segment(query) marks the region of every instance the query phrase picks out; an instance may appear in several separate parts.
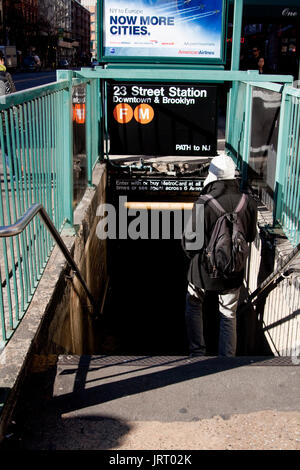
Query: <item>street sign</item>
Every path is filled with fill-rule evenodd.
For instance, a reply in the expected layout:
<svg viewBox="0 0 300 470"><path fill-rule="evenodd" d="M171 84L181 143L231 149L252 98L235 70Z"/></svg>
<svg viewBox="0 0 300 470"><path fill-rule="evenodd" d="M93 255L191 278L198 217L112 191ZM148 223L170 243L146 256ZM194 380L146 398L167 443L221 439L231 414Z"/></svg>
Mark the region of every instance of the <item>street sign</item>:
<svg viewBox="0 0 300 470"><path fill-rule="evenodd" d="M150 155L154 156L173 155L198 156L210 156L216 154L217 140L217 87L206 85L158 84L132 83L108 83L108 130L110 141L110 155Z"/></svg>

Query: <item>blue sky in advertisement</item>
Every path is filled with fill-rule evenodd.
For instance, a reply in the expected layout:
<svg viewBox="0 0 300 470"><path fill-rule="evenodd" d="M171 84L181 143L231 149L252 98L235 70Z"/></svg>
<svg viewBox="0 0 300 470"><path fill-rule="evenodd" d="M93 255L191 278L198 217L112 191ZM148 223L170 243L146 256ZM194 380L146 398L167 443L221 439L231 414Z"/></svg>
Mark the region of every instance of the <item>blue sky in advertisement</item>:
<svg viewBox="0 0 300 470"><path fill-rule="evenodd" d="M221 59L223 7L223 0L125 0L104 0L104 41L104 56L160 56Z"/></svg>

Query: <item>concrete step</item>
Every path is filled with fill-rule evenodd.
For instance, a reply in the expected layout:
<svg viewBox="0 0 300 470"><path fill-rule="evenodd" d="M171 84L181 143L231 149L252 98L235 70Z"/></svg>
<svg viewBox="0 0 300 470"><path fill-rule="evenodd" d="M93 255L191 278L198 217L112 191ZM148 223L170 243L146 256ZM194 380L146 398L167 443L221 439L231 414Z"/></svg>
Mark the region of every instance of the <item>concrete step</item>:
<svg viewBox="0 0 300 470"><path fill-rule="evenodd" d="M191 358L184 356L59 356L55 365L37 368L32 373L17 406L14 418L16 429L12 433L10 448L20 445L25 449L148 449L155 438L155 445L162 444L164 449L171 448L186 427L185 433L193 433L189 442L193 442L194 428L210 422L210 432L214 433L220 424L228 426L233 430L232 420L247 416L248 424L259 415L262 423L269 419L270 430L283 419L280 413L287 413L295 419L289 423L300 424L300 369L294 357L238 357L234 358L204 357ZM169 431L162 431L159 442L159 428L168 426ZM188 442L182 441L178 448L188 448ZM300 434L292 444L300 447ZM176 439L171 433L178 430ZM251 424L247 432L251 433Z"/></svg>

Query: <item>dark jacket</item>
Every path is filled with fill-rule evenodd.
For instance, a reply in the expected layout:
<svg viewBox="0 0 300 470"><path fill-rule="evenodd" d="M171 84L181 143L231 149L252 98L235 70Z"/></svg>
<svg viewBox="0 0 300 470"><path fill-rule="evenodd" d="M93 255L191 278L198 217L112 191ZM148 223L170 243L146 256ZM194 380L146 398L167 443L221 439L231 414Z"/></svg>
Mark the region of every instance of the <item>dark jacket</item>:
<svg viewBox="0 0 300 470"><path fill-rule="evenodd" d="M219 291L236 288L242 285L244 274L243 272L236 275L229 279L211 279L208 274L206 267L202 260L203 247L206 246L209 240L215 223L217 219L217 215L206 201L201 200L201 195L210 193L216 199L226 211L230 212L234 210L238 204L242 194L239 189L239 181L235 180L220 180L212 182L204 187L199 198L195 204L204 203L204 244L202 248L198 250L187 250L185 237L183 236L182 244L185 252L191 260L188 272L188 281L197 287L202 288L206 290ZM254 240L256 235L257 213L257 207L254 199L249 196L246 208L241 212L241 220L245 228L246 241L250 243ZM195 212L195 205L193 210Z"/></svg>

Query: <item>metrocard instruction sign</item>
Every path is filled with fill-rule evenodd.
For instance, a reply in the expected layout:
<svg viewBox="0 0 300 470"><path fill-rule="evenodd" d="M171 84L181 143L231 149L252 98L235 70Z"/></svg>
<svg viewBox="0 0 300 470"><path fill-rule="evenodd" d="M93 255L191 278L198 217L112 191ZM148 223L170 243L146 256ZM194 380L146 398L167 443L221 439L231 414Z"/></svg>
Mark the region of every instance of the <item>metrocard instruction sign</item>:
<svg viewBox="0 0 300 470"><path fill-rule="evenodd" d="M154 58L170 59L174 61L205 62L219 63L224 61L225 4L225 0L127 0L103 0L102 7L102 23L103 27L102 42L102 57L108 61L114 61L125 59L143 59L150 60Z"/></svg>

